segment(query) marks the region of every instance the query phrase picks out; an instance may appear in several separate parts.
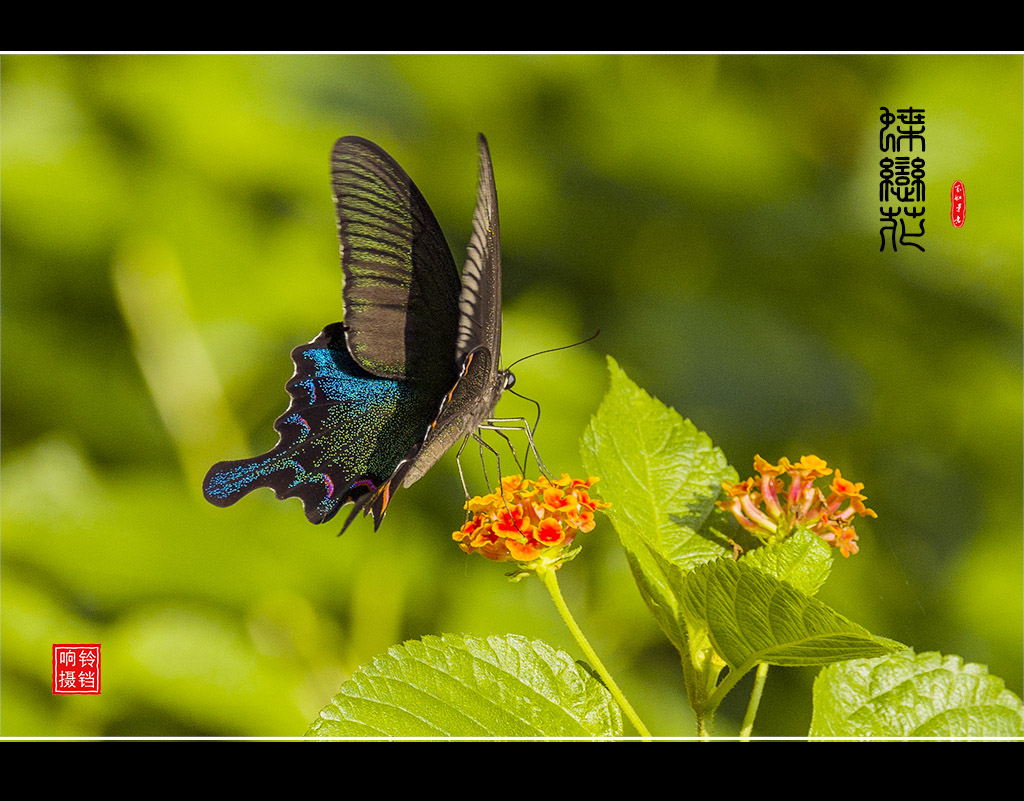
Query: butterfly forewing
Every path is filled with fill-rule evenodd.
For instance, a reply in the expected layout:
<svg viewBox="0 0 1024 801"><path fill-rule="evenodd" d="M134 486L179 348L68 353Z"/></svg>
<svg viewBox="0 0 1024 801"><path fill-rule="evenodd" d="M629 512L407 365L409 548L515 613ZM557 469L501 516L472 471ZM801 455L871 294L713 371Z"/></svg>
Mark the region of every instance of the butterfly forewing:
<svg viewBox="0 0 1024 801"><path fill-rule="evenodd" d="M458 323L458 274L444 235L425 199L403 169L382 148L358 136L339 139L332 150L331 169L344 281L345 324L349 349L354 359L366 370L381 377L434 382L443 385L441 393L448 390L458 371L454 363L455 335Z"/></svg>
<svg viewBox="0 0 1024 801"><path fill-rule="evenodd" d="M408 487L424 474L454 443L477 430L492 414L509 377L499 369L501 329L501 273L500 232L496 188L487 140L481 134L478 141L479 169L477 199L473 221L473 232L467 251L467 259L463 269L457 347L460 369L459 380L443 402L438 417L403 478L403 486Z"/></svg>
<svg viewBox="0 0 1024 801"><path fill-rule="evenodd" d="M459 298L459 315L456 351L460 360L480 346L488 348L492 355L491 367L496 372L498 368L501 334L501 264L499 219L495 181L487 140L481 134L478 141L479 157L479 173L476 205L473 220L473 230L462 275L462 287Z"/></svg>

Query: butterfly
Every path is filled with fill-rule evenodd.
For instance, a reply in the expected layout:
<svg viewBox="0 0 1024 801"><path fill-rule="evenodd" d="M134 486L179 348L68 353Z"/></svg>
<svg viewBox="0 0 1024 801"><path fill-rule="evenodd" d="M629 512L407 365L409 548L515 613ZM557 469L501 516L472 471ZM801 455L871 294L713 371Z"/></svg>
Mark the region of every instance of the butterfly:
<svg viewBox="0 0 1024 801"><path fill-rule="evenodd" d="M479 176L473 230L461 281L443 233L427 202L402 167L378 145L354 135L337 140L331 154L331 172L343 274L344 322L327 325L314 340L291 351L296 370L286 386L291 399L288 408L273 424L280 438L272 450L255 458L215 463L202 485L207 501L226 507L257 487L271 487L279 498L299 497L310 522L326 523L349 501L354 505L342 531L361 513L372 514L376 531L398 486L409 487L425 474L455 442L475 435L480 426L487 427L502 392L514 385L514 374L499 367L501 331L501 264L497 195L488 144L482 133L478 138Z"/></svg>

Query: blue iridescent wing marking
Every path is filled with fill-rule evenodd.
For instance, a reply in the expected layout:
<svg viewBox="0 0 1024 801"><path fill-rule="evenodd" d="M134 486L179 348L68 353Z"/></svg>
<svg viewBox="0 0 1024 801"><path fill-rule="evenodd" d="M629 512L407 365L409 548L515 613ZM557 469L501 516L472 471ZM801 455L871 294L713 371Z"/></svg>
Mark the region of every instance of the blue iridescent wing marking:
<svg viewBox="0 0 1024 801"><path fill-rule="evenodd" d="M348 354L342 323L330 324L314 341L292 351L295 373L286 386L292 400L287 410L274 424L280 440L270 452L251 459L218 463L211 468L204 482L204 495L214 505L227 506L258 487L271 487L279 498L300 497L309 521L319 524L331 519L346 502L354 502L353 515L368 506L378 527L390 495L390 481L397 465L417 449L438 406L437 391L420 382L383 379L365 372Z"/></svg>

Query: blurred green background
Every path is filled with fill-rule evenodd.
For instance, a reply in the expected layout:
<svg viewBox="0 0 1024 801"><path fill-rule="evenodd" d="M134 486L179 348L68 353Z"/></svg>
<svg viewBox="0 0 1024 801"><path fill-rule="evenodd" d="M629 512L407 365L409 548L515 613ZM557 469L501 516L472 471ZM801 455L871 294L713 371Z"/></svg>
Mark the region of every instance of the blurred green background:
<svg viewBox="0 0 1024 801"><path fill-rule="evenodd" d="M860 523L862 553L837 565L820 598L878 634L987 665L1022 693L1022 63L1020 56L26 56L2 58L2 584L2 735L300 735L352 670L398 641L431 633L523 633L579 654L538 582L506 583L502 566L464 556L449 539L462 520L462 492L451 453L417 485L398 494L379 533L362 519L338 540L341 518L322 528L307 524L297 500L282 503L260 490L226 511L203 502L200 479L213 461L254 455L276 442L271 422L285 409L290 350L341 317L341 279L328 177L328 152L338 135L358 134L378 142L404 166L431 203L461 266L475 197L477 130L489 136L501 206L505 299L503 361L602 333L585 347L535 358L516 367L517 389L543 404L537 444L551 469L579 474L578 440L606 386L604 353L613 354L634 380L707 431L744 476L756 452L771 460L815 453L865 486L879 520ZM676 655L641 603L610 524L603 521L561 579L570 606L647 724L659 735L694 733ZM879 106L926 109L926 250L878 251ZM755 734L805 735L814 670L772 670ZM49 688L52 643L102 643L103 695L54 697ZM957 178L967 186L967 225L956 231L949 222L949 188ZM718 721L718 734L736 733L746 694L742 684ZM500 415L532 415L531 405L506 397ZM485 486L475 455L463 461L475 492Z"/></svg>

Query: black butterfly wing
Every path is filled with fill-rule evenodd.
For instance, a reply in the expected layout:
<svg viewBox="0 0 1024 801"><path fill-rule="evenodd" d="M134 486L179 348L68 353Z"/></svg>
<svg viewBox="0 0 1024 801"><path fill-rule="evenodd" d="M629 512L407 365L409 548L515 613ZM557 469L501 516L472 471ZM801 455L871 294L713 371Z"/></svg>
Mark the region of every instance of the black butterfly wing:
<svg viewBox="0 0 1024 801"><path fill-rule="evenodd" d="M356 136L339 139L332 150L332 181L344 278L345 327L350 354L365 370L381 377L447 383L441 394L450 388L456 369L453 365L458 317L459 278L452 255L435 216L408 174L378 145Z"/></svg>
<svg viewBox="0 0 1024 801"><path fill-rule="evenodd" d="M275 424L280 440L271 451L255 458L214 464L204 482L204 495L214 504L226 507L257 487L272 487L279 498L301 497L308 520L317 524L331 519L347 501L356 504L345 526L361 511L373 513L378 528L399 476L399 469L416 456L445 396L457 381L458 274L439 225L419 190L400 166L379 146L355 136L338 140L331 154L332 180L344 277L345 322L329 325L313 342L292 351L295 373L287 386L292 402Z"/></svg>
<svg viewBox="0 0 1024 801"><path fill-rule="evenodd" d="M461 361L480 346L491 351L495 372L498 364L501 338L501 267L500 232L496 188L488 143L481 133L478 138L479 164L478 190L473 222L473 233L467 249L467 259L463 269L459 306L458 334L456 344L457 358Z"/></svg>
<svg viewBox="0 0 1024 801"><path fill-rule="evenodd" d="M456 350L460 372L458 380L445 399L438 416L425 441L401 474L403 486L408 487L425 474L455 442L473 432L491 416L502 392L513 380L510 373L500 370L501 314L501 265L499 220L496 188L488 144L481 133L478 138L479 164L478 192L473 222L473 233L467 251L467 260L463 269Z"/></svg>

